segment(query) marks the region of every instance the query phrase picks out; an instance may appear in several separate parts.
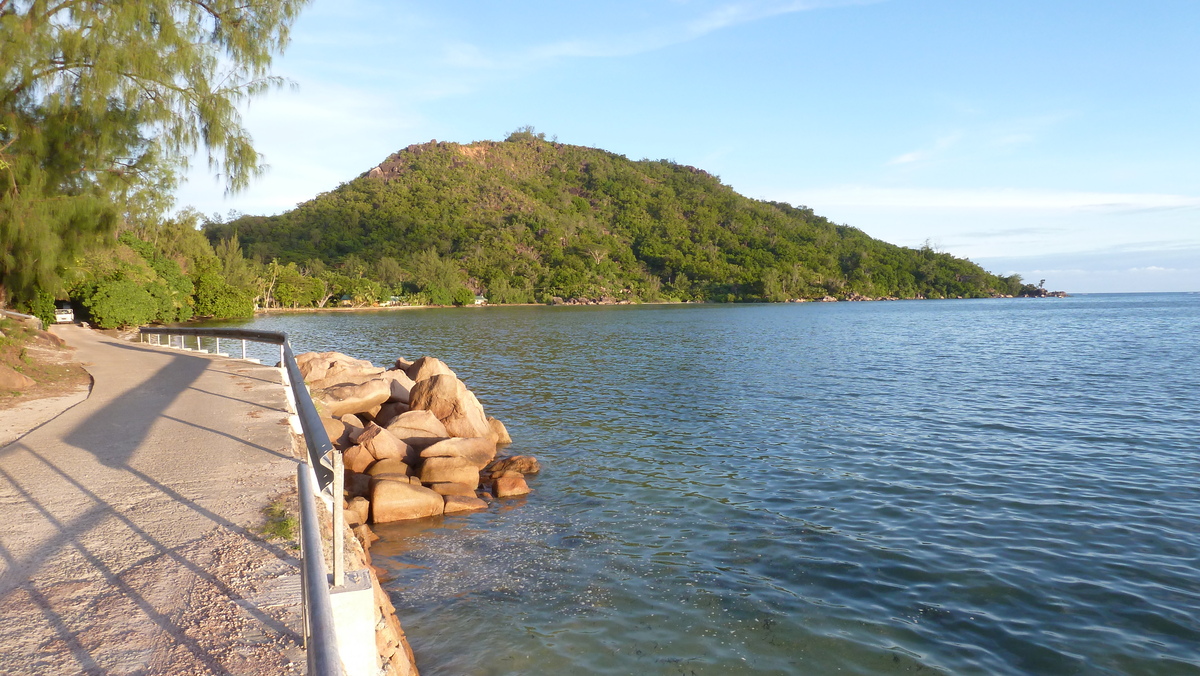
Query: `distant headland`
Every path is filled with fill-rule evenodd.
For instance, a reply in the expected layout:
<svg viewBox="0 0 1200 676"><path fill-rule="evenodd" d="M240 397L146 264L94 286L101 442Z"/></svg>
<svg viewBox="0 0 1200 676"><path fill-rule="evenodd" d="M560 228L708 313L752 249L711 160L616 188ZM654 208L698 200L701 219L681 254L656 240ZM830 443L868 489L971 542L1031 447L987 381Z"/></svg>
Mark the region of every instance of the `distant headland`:
<svg viewBox="0 0 1200 676"><path fill-rule="evenodd" d="M294 307L395 302L411 304L470 305L482 298L490 304L553 303L555 298L608 303L668 301L747 302L837 299L975 298L1032 295L1034 287L1017 276L997 276L971 262L925 246L915 249L891 245L846 225L835 224L806 207L746 198L703 170L663 160L634 160L603 150L552 142L525 128L501 142L484 141L467 144L434 141L405 148L353 180L277 216L244 216L204 222L204 233L217 249L237 245L249 260L274 262L290 293L260 298L258 305ZM289 291L308 285L316 288L300 295Z"/></svg>

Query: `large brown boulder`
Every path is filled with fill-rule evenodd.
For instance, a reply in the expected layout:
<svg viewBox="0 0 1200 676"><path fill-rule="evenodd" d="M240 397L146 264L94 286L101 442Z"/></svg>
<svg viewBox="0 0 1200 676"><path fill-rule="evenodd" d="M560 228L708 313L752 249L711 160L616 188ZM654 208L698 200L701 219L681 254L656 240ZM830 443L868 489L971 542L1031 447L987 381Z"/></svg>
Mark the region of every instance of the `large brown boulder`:
<svg viewBox="0 0 1200 676"><path fill-rule="evenodd" d="M531 492L522 474L510 471L495 477L492 483L492 492L497 498L512 497L527 494Z"/></svg>
<svg viewBox="0 0 1200 676"><path fill-rule="evenodd" d="M482 469L495 458L496 447L490 438L474 437L472 438L449 438L431 445L420 452L420 457L425 459L441 457L454 457L466 459L476 466L476 469Z"/></svg>
<svg viewBox="0 0 1200 676"><path fill-rule="evenodd" d="M345 469L357 473L364 473L366 470L376 459L370 452L370 451L361 445L356 445L346 450L343 454L343 462Z"/></svg>
<svg viewBox="0 0 1200 676"><path fill-rule="evenodd" d="M370 503L365 497L355 497L350 499L344 509L345 518L348 525L352 527L367 523L369 515Z"/></svg>
<svg viewBox="0 0 1200 676"><path fill-rule="evenodd" d="M365 424L359 415L351 414L344 414L338 418L350 428L350 432L351 439L356 440L358 435L365 428Z"/></svg>
<svg viewBox="0 0 1200 676"><path fill-rule="evenodd" d="M338 352L308 352L295 356L297 365L306 383L325 378L329 370L336 365L355 366L359 368L375 368L371 362L353 358Z"/></svg>
<svg viewBox="0 0 1200 676"><path fill-rule="evenodd" d="M386 428L400 415L409 411L408 403L397 402L387 402L381 406L379 412L375 414L374 422L379 425Z"/></svg>
<svg viewBox="0 0 1200 676"><path fill-rule="evenodd" d="M498 475L506 471L514 471L524 475L538 473L540 470L540 465L537 459L532 456L519 455L500 459L495 461L489 469L494 475Z"/></svg>
<svg viewBox="0 0 1200 676"><path fill-rule="evenodd" d="M483 408L474 395L462 382L452 375L436 375L416 383L410 393L410 408L414 410L428 410L438 418L452 437L489 437L493 431L487 421Z"/></svg>
<svg viewBox="0 0 1200 676"><path fill-rule="evenodd" d="M411 410L399 415L391 421L389 427L394 426L417 430L425 432L424 436L438 438L445 438L451 436L443 423L431 411L423 410Z"/></svg>
<svg viewBox="0 0 1200 676"><path fill-rule="evenodd" d="M370 484L371 476L365 474L347 471L344 474L344 491L347 497L366 497L370 495Z"/></svg>
<svg viewBox="0 0 1200 676"><path fill-rule="evenodd" d="M457 376L445 363L438 359L430 356L423 356L411 364L406 370L407 374L415 383L437 375L444 375Z"/></svg>
<svg viewBox="0 0 1200 676"><path fill-rule="evenodd" d="M327 435L333 445L341 450L353 444L352 435L357 434L358 430L347 425L340 420L325 417L321 417L321 421L325 429Z"/></svg>
<svg viewBox="0 0 1200 676"><path fill-rule="evenodd" d="M402 459L396 458L387 458L373 463L367 470L366 474L373 476L384 474L392 474L409 475L409 466Z"/></svg>
<svg viewBox="0 0 1200 676"><path fill-rule="evenodd" d="M344 384L359 384L381 376L385 371L383 367L365 366L337 362L330 366L323 377L306 379L306 383L313 389L324 389Z"/></svg>
<svg viewBox="0 0 1200 676"><path fill-rule="evenodd" d="M409 411L398 416L391 421L387 427L388 431L411 446L418 448L424 448L450 436L444 425L430 411Z"/></svg>
<svg viewBox="0 0 1200 676"><path fill-rule="evenodd" d="M390 381L391 387L391 397L389 401L396 402L408 403L411 389L415 383L404 371L398 370L386 370L379 376Z"/></svg>
<svg viewBox="0 0 1200 676"><path fill-rule="evenodd" d="M449 514L459 512L487 509L488 505L486 502L473 496L465 496L451 495L444 498L444 513Z"/></svg>
<svg viewBox="0 0 1200 676"><path fill-rule="evenodd" d="M419 475L421 482L425 484L444 482L464 484L469 486L473 489L479 485L479 470L476 464L467 459L454 457L437 457L425 459L420 468Z"/></svg>
<svg viewBox="0 0 1200 676"><path fill-rule="evenodd" d="M494 417L488 416L486 419L492 432L497 444L512 444L512 439L503 423Z"/></svg>
<svg viewBox="0 0 1200 676"><path fill-rule="evenodd" d="M421 518L443 514L444 500L442 496L429 489L397 480L384 479L374 482L371 500L372 521L378 523Z"/></svg>
<svg viewBox="0 0 1200 676"><path fill-rule="evenodd" d="M369 423L362 433L356 439L357 443L368 450L375 460L381 460L389 458L399 459L408 462L415 460L416 454L415 450L383 428L373 423Z"/></svg>
<svg viewBox="0 0 1200 676"><path fill-rule="evenodd" d="M34 380L23 374L19 373L10 367L4 364L0 364L0 391L18 391L28 389L37 383Z"/></svg>
<svg viewBox="0 0 1200 676"><path fill-rule="evenodd" d="M378 378L359 384L341 385L313 391L313 398L321 402L332 417L339 417L346 414L375 411L391 397L390 381Z"/></svg>
<svg viewBox="0 0 1200 676"><path fill-rule="evenodd" d="M427 485L427 487L443 496L467 496L474 497L476 488L466 484L450 482L434 482Z"/></svg>

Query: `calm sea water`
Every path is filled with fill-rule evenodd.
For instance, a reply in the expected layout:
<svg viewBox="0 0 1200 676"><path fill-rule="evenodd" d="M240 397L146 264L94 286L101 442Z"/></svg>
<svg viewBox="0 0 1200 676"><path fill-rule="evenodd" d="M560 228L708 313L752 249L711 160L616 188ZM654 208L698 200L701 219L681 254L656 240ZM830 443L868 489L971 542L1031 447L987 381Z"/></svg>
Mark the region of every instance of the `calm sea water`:
<svg viewBox="0 0 1200 676"><path fill-rule="evenodd" d="M288 331L298 351L336 349L385 364L398 356L436 355L450 364L517 439L510 451L538 455L545 467L527 498L503 501L484 513L379 527L374 560L392 574L388 585L425 676L503 674L1200 674L1200 294L1079 296L1067 299L575 308L500 308L267 317L251 325Z"/></svg>

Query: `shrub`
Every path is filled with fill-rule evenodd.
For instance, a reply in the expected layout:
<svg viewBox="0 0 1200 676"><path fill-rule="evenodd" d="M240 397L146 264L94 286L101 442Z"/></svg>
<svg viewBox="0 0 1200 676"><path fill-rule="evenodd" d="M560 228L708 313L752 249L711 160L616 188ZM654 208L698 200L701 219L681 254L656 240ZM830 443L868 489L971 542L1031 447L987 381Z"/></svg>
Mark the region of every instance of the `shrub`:
<svg viewBox="0 0 1200 676"><path fill-rule="evenodd" d="M34 300L26 304L24 308L29 314L39 318L43 323L46 328L55 323L55 305L53 296L43 291L39 290L36 294Z"/></svg>
<svg viewBox="0 0 1200 676"><path fill-rule="evenodd" d="M253 316L253 301L249 294L226 283L224 279L214 272L210 272L200 275L195 284L195 314L221 319Z"/></svg>
<svg viewBox="0 0 1200 676"><path fill-rule="evenodd" d="M114 328L144 324L156 319L159 308L158 302L144 287L131 280L105 280L96 285L95 292L83 301L94 323L101 328Z"/></svg>
<svg viewBox="0 0 1200 676"><path fill-rule="evenodd" d="M474 303L475 295L471 290L464 286L459 286L454 291L452 297L453 304L457 306L471 305Z"/></svg>

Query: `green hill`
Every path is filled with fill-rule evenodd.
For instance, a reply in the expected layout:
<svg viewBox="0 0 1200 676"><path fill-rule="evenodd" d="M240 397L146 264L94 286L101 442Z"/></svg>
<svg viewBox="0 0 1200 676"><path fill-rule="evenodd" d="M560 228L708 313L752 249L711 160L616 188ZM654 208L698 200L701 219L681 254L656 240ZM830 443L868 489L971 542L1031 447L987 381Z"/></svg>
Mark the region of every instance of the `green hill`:
<svg viewBox="0 0 1200 676"><path fill-rule="evenodd" d="M546 302L554 297L621 300L782 300L826 297L977 297L1017 294L1022 286L1018 277L998 278L969 261L925 248L914 250L879 241L854 228L832 223L807 208L745 198L703 170L666 161L634 161L602 150L549 142L529 129L514 132L505 142L431 143L407 147L355 179L276 217L245 216L204 226L211 242L237 238L249 258L296 265L304 273L339 267L342 274L371 278L401 292L424 293L435 302L465 289L486 294L490 302Z"/></svg>

